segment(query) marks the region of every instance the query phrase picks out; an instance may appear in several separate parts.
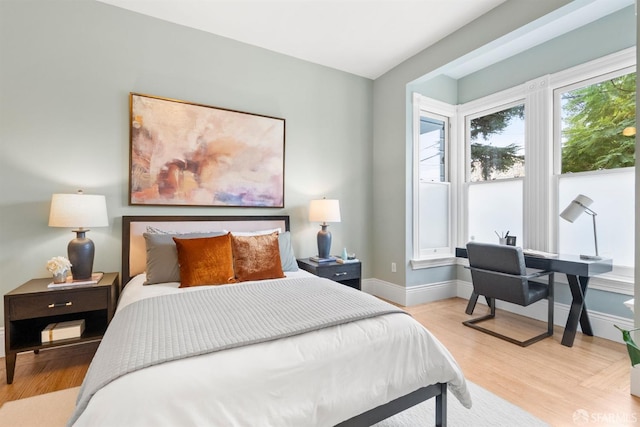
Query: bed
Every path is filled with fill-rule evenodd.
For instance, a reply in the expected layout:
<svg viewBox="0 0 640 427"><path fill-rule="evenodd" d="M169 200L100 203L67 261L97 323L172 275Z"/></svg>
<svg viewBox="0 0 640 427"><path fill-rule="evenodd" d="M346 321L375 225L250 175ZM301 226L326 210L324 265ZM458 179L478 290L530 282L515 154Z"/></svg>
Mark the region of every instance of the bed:
<svg viewBox="0 0 640 427"><path fill-rule="evenodd" d="M69 425L80 426L120 425L135 426L215 425L224 426L370 426L423 401L435 398L435 425L446 425L446 403L449 390L467 408L472 403L462 372L446 348L421 325L403 311L372 296L298 269L291 246L288 216L124 216L123 220L122 289L115 315L90 366ZM226 239L232 239L234 278L244 280L216 286L187 286L201 269L186 269L210 249L211 242L216 241L216 259L226 257ZM277 272L253 274L256 259L271 266L277 258ZM173 255L166 254L173 243Z"/></svg>

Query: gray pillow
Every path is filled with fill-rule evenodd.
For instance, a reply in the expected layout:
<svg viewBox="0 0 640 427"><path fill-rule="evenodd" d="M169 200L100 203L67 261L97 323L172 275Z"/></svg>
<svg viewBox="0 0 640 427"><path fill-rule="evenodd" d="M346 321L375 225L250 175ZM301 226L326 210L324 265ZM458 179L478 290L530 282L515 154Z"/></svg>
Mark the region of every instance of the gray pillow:
<svg viewBox="0 0 640 427"><path fill-rule="evenodd" d="M205 233L166 234L148 233L143 233L146 244L146 280L144 285L149 285L168 282L180 282L180 273L178 261L177 249L173 237L177 237L185 239L193 238L212 237L224 235L227 232L209 232Z"/></svg>
<svg viewBox="0 0 640 427"><path fill-rule="evenodd" d="M298 271L298 267L297 263L291 242L291 236L289 231L279 234L278 238L279 244L279 249L281 261L282 269L284 271Z"/></svg>

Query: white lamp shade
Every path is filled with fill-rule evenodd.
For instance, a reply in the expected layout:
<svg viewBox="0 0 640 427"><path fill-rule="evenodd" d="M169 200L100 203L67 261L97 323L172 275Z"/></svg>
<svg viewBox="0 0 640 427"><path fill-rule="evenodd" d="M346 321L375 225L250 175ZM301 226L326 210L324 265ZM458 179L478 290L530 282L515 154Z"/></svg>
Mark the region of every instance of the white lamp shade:
<svg viewBox="0 0 640 427"><path fill-rule="evenodd" d="M320 200L313 200L310 202L309 215L309 222L340 222L341 220L339 204L339 201L334 199L322 199Z"/></svg>
<svg viewBox="0 0 640 427"><path fill-rule="evenodd" d="M80 192L76 194L53 194L52 196L49 220L48 225L52 227L67 227L78 228L99 227L108 226L108 220L105 196L101 195L87 195Z"/></svg>
<svg viewBox="0 0 640 427"><path fill-rule="evenodd" d="M586 196L579 194L564 210L559 216L572 224L593 202L593 200Z"/></svg>

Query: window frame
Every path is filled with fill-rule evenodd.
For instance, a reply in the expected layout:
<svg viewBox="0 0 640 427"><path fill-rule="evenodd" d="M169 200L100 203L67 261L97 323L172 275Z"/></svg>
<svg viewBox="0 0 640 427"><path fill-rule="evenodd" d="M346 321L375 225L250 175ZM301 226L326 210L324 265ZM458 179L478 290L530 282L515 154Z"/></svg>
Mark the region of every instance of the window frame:
<svg viewBox="0 0 640 427"><path fill-rule="evenodd" d="M532 168L528 153L531 151L530 141L541 139L537 129L541 129L539 123L539 115L530 113L531 105L536 105L537 93L546 90L546 76L537 80L531 81L463 104L458 107L458 121L461 127L458 134L465 136L456 142L465 153L460 179L462 186L460 190L461 198L460 208L461 207L458 245L462 246L466 245L466 239L469 234L468 190L470 185L489 185L492 181L485 181L473 182L469 181L471 172L470 137L470 119L517 105L523 104L525 109L525 177L509 178L513 180L523 180L523 217L522 222L523 236L519 236L520 245L526 245L532 232L528 231L530 227L538 227L539 221L532 221L527 195L530 187L529 181L538 178L539 174Z"/></svg>
<svg viewBox="0 0 640 427"><path fill-rule="evenodd" d="M418 93L413 93L412 100L412 159L412 214L413 220L412 227L412 258L410 262L413 269L418 269L451 264L455 262L455 248L457 240L457 182L454 176L457 165L457 151L454 143L457 139L456 133L457 111L455 106L426 97ZM420 119L422 115L432 116L436 118L446 118L448 122L448 129L445 129L445 173L446 178L444 182L449 183L448 206L449 217L448 230L448 245L437 249L433 255L427 256L422 255L422 249L420 245L420 169L419 165L420 133Z"/></svg>

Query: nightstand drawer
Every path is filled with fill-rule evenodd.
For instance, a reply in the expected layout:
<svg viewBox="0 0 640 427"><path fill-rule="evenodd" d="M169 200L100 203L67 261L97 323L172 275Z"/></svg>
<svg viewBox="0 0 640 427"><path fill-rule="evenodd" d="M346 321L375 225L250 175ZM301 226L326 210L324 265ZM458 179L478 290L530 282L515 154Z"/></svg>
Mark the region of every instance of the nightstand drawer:
<svg viewBox="0 0 640 427"><path fill-rule="evenodd" d="M360 263L356 263L352 264L332 265L322 267L317 270L317 276L324 277L329 279L338 281L354 279L359 279L361 272L360 273L361 267Z"/></svg>
<svg viewBox="0 0 640 427"><path fill-rule="evenodd" d="M310 260L308 257L303 259L298 259L297 261L299 268L320 277L327 278L340 283L344 285L352 287L359 290L361 289L361 267L362 265L360 261L346 264L341 264L337 262L318 263Z"/></svg>
<svg viewBox="0 0 640 427"><path fill-rule="evenodd" d="M51 316L63 314L67 314L97 310L106 310L109 305L109 296L107 288L92 288L89 289L59 292L44 293L39 295L29 295L25 297L15 297L10 300L9 307L10 312L9 315L11 320L17 320Z"/></svg>

